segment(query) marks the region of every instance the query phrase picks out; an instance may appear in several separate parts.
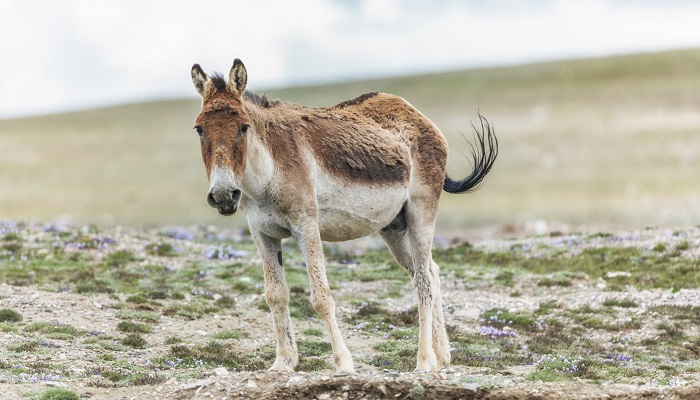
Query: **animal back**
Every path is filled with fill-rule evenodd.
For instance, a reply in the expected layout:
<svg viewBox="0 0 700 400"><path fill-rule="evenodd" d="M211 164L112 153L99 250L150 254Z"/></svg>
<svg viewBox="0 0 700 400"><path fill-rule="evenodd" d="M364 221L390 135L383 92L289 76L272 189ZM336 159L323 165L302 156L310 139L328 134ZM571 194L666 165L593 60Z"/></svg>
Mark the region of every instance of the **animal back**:
<svg viewBox="0 0 700 400"><path fill-rule="evenodd" d="M307 130L310 146L318 162L333 175L357 183L403 183L408 181L410 170L410 157L408 147L398 133L381 127L371 123L371 120L344 120L337 118L325 118L323 119L310 119L307 123Z"/></svg>

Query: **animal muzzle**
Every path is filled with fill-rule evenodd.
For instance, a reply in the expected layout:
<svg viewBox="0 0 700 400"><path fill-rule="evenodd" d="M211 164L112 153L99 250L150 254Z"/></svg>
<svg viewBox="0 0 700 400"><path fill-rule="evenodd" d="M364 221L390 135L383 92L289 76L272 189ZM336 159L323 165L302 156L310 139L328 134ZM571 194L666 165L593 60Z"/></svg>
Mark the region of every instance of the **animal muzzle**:
<svg viewBox="0 0 700 400"><path fill-rule="evenodd" d="M240 189L229 187L219 187L210 191L207 196L207 203L212 207L217 209L220 214L225 215L233 215L237 210L242 193Z"/></svg>
<svg viewBox="0 0 700 400"><path fill-rule="evenodd" d="M212 175L210 190L207 196L207 202L212 208L216 208L219 213L223 215L233 215L237 210L242 194L241 190L237 186L232 179L232 175L229 171L216 169Z"/></svg>

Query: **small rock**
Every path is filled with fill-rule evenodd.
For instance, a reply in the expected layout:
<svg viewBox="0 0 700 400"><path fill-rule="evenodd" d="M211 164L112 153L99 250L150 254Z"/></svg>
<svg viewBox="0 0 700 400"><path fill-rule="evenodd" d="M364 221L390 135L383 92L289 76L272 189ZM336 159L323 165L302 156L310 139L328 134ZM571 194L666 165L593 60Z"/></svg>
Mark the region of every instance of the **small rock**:
<svg viewBox="0 0 700 400"><path fill-rule="evenodd" d="M610 278L623 277L630 277L631 275L631 273L626 271L611 271L606 273L606 278Z"/></svg>
<svg viewBox="0 0 700 400"><path fill-rule="evenodd" d="M96 308L101 309L103 307L100 303L96 302L93 302L93 304Z"/></svg>
<svg viewBox="0 0 700 400"><path fill-rule="evenodd" d="M195 333L202 336L206 336L207 334L207 332L206 331L198 330L196 331L195 332Z"/></svg>
<svg viewBox="0 0 700 400"><path fill-rule="evenodd" d="M257 388L257 385L255 381L251 380L250 380L246 383L245 387L250 388Z"/></svg>
<svg viewBox="0 0 700 400"><path fill-rule="evenodd" d="M482 311L478 308L470 307L471 308L467 308L456 310L453 315L458 318L472 320L478 320Z"/></svg>
<svg viewBox="0 0 700 400"><path fill-rule="evenodd" d="M204 379L195 381L188 383L183 385L182 388L186 390L201 387L203 387L210 384L213 381L210 379Z"/></svg>
<svg viewBox="0 0 700 400"><path fill-rule="evenodd" d="M217 367L219 368L215 368L212 372L213 375L220 376L226 376L230 373L229 372L225 367Z"/></svg>
<svg viewBox="0 0 700 400"><path fill-rule="evenodd" d="M330 399L330 394L328 393L322 393L324 394L320 394L318 397L319 400L325 400Z"/></svg>
<svg viewBox="0 0 700 400"><path fill-rule="evenodd" d="M52 387L59 387L64 388L68 386L66 384L62 382L52 381L47 381L43 383L45 384L44 385Z"/></svg>
<svg viewBox="0 0 700 400"><path fill-rule="evenodd" d="M477 383L468 383L463 386L464 388L465 389L474 392L476 392L479 386Z"/></svg>

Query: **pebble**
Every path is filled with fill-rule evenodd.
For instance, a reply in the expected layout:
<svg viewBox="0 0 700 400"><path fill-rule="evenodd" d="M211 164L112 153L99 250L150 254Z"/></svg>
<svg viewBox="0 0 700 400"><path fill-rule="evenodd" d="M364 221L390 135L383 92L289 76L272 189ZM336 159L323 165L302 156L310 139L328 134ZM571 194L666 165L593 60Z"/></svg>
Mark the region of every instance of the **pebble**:
<svg viewBox="0 0 700 400"><path fill-rule="evenodd" d="M209 385L212 381L211 379L201 379L203 380L199 380L188 383L183 385L182 388L186 390L195 388L202 387Z"/></svg>
<svg viewBox="0 0 700 400"><path fill-rule="evenodd" d="M213 374L217 376L226 376L230 373L229 372L225 367L218 367L213 370L212 373Z"/></svg>
<svg viewBox="0 0 700 400"><path fill-rule="evenodd" d="M612 278L621 277L630 277L631 275L631 273L626 271L610 271L606 273L606 277L610 279Z"/></svg>
<svg viewBox="0 0 700 400"><path fill-rule="evenodd" d="M47 381L43 383L45 384L44 385L52 387L57 387L64 388L68 386L66 384L62 382L52 381Z"/></svg>

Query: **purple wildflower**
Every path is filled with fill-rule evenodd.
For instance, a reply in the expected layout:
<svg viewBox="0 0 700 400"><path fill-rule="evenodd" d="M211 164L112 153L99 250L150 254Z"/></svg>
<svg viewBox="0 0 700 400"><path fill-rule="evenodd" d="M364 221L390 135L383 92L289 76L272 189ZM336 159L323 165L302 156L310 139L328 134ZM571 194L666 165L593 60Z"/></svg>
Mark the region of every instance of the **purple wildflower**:
<svg viewBox="0 0 700 400"><path fill-rule="evenodd" d="M0 221L0 234L15 233L19 232L18 231L17 223L13 221Z"/></svg>
<svg viewBox="0 0 700 400"><path fill-rule="evenodd" d="M364 321L355 325L353 328L354 331L362 330L366 329L365 328L369 323L368 321Z"/></svg>
<svg viewBox="0 0 700 400"><path fill-rule="evenodd" d="M226 246L222 245L217 246L210 246L204 250L203 254L205 258L210 259L226 260L245 257L247 254L247 252L243 250L238 250L234 249L231 245Z"/></svg>
<svg viewBox="0 0 700 400"><path fill-rule="evenodd" d="M176 226L168 228L164 235L168 237L179 240L194 241L195 235L187 229L182 227Z"/></svg>
<svg viewBox="0 0 700 400"><path fill-rule="evenodd" d="M64 223L58 222L60 223L51 224L53 223L47 223L43 225L43 231L49 233L53 233L58 234L64 231L66 227Z"/></svg>
<svg viewBox="0 0 700 400"><path fill-rule="evenodd" d="M486 336L497 337L510 336L514 337L517 336L514 331L506 330L501 330L497 328L490 326L480 326L479 329L479 333Z"/></svg>

